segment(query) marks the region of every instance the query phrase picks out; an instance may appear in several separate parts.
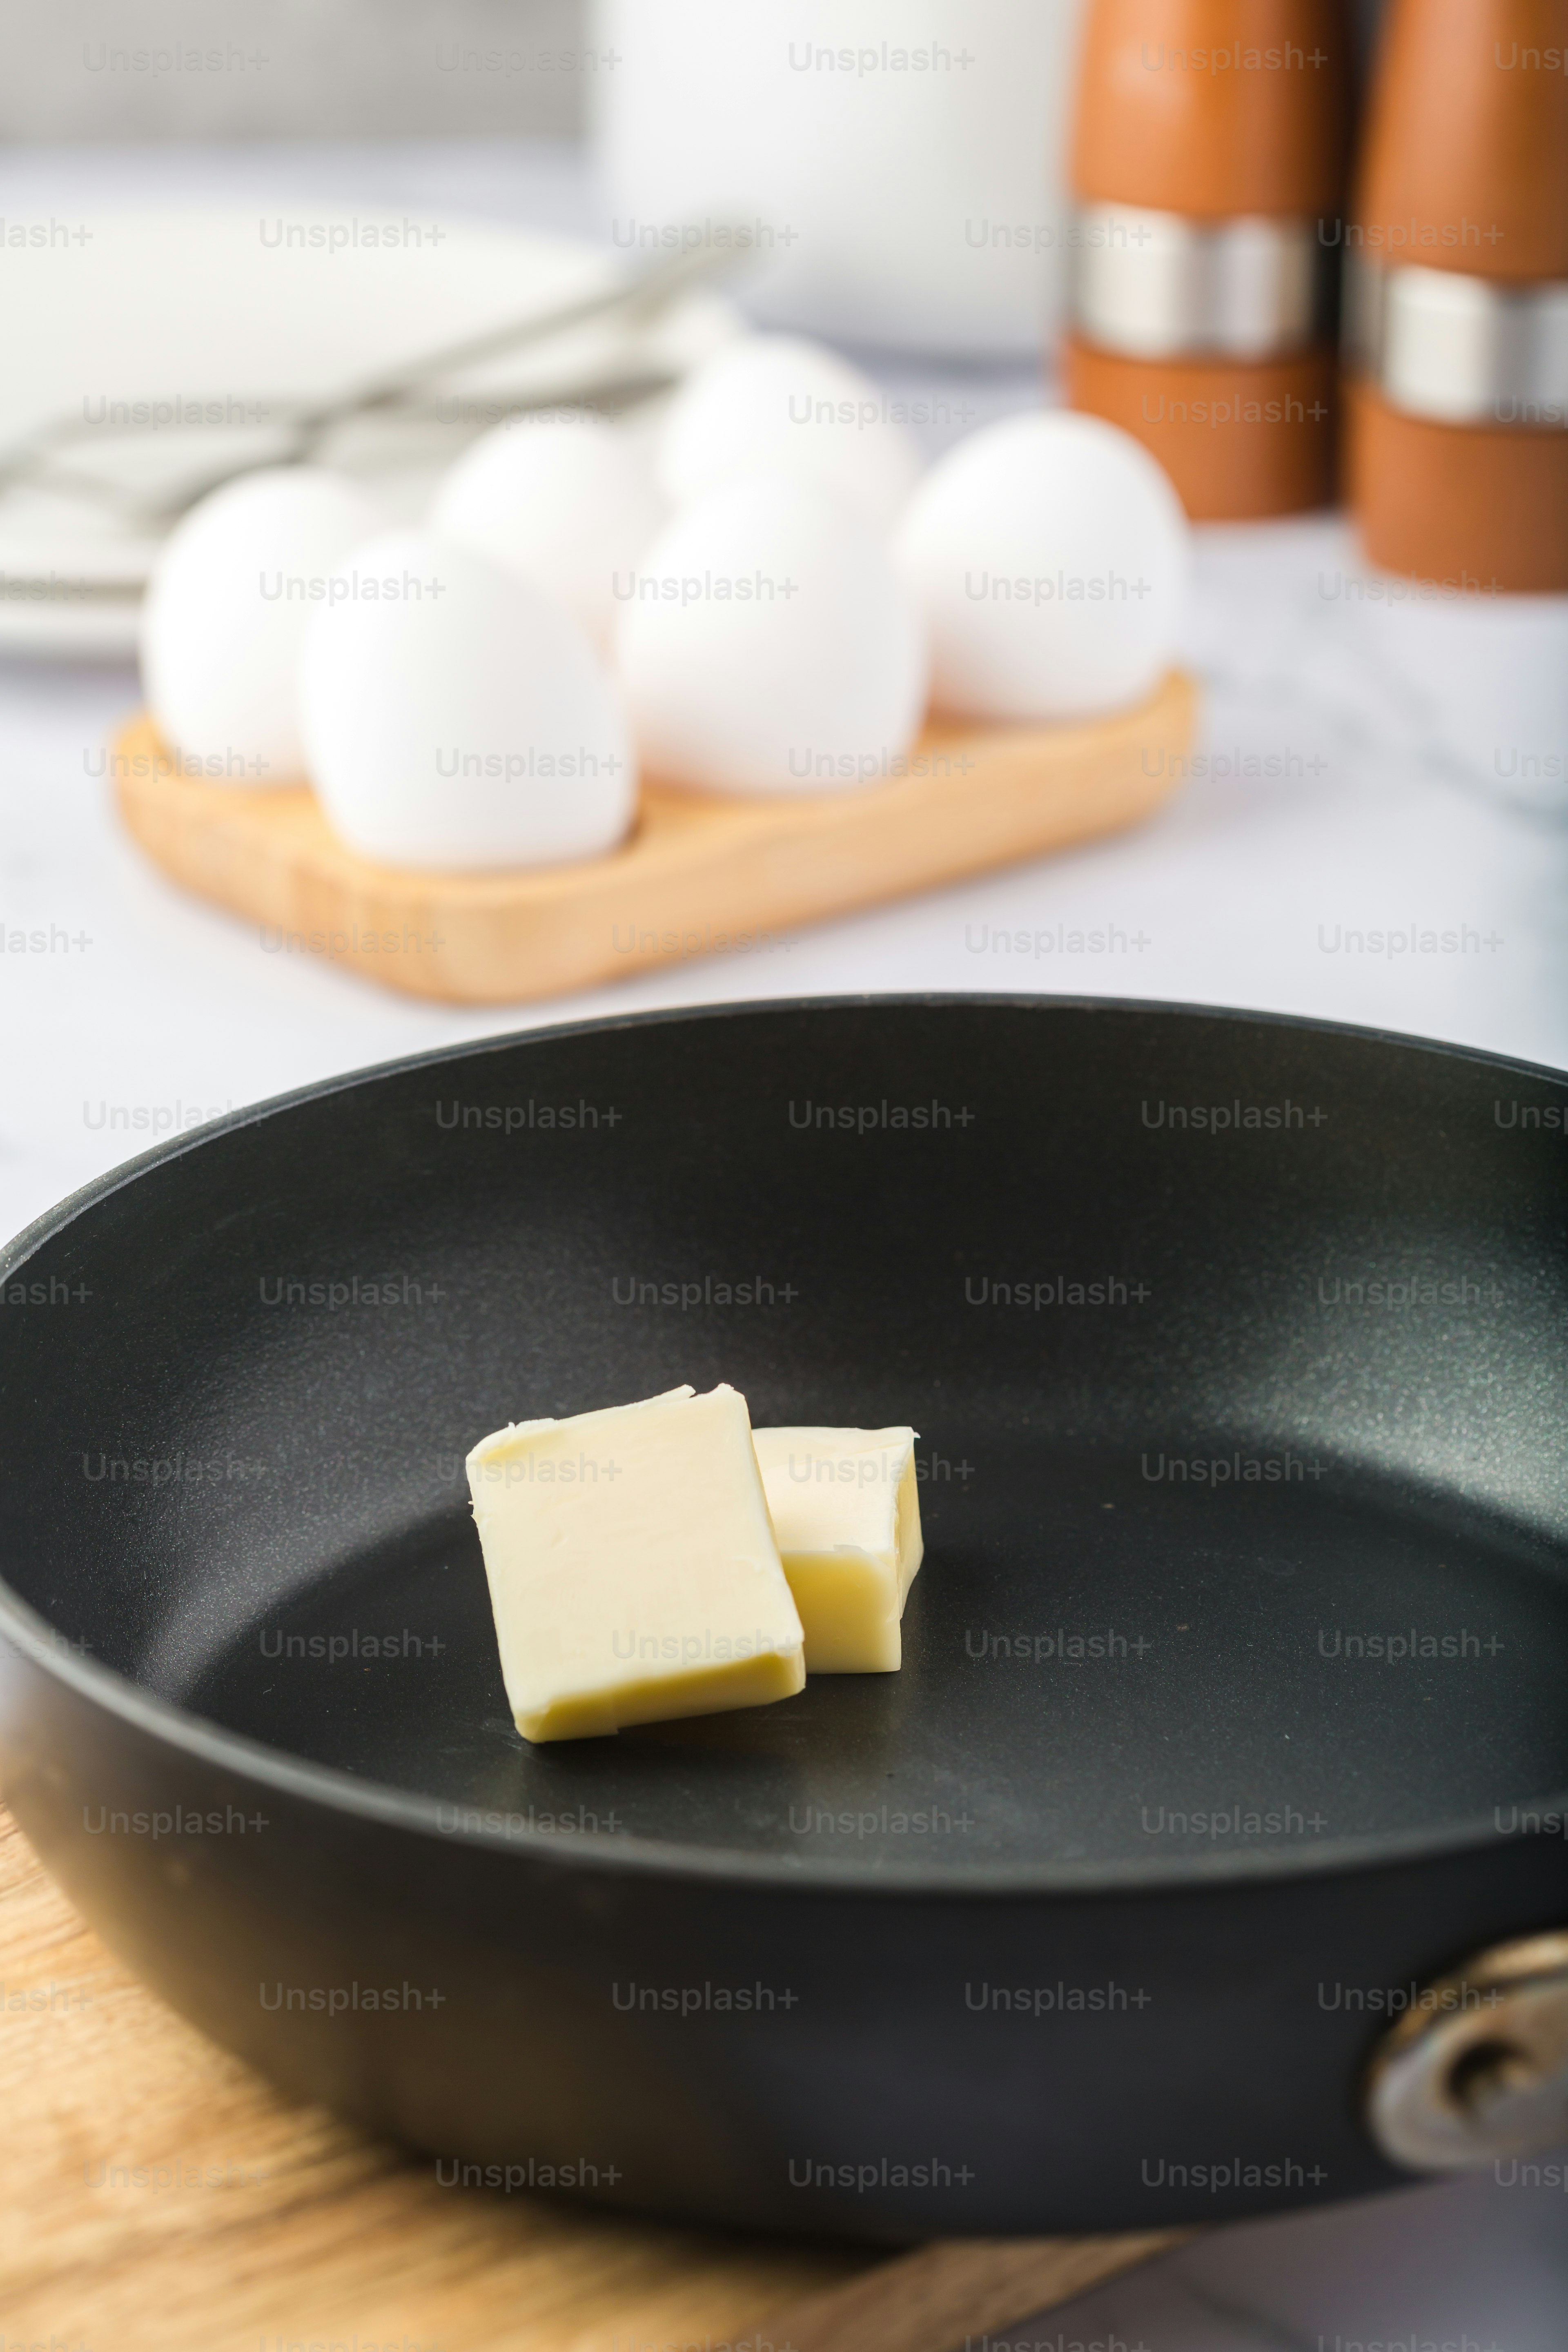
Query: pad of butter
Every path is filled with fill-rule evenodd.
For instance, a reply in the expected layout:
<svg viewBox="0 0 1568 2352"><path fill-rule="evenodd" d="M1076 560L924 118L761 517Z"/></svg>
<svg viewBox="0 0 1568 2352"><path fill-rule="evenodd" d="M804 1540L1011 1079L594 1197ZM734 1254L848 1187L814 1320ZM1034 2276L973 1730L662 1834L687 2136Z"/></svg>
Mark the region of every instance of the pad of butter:
<svg viewBox="0 0 1568 2352"><path fill-rule="evenodd" d="M770 1524L742 1395L724 1384L699 1396L688 1386L626 1406L510 1425L480 1441L466 1462L494 1615L506 1691L519 1732L534 1742L612 1733L625 1726L764 1704L799 1692L805 1680L802 1627Z"/></svg>
<svg viewBox="0 0 1568 2352"><path fill-rule="evenodd" d="M912 1428L900 1427L877 1430L789 1427L754 1430L753 1441L780 1553L805 1632L806 1670L815 1673L894 1672L901 1665L900 1616L923 1553Z"/></svg>

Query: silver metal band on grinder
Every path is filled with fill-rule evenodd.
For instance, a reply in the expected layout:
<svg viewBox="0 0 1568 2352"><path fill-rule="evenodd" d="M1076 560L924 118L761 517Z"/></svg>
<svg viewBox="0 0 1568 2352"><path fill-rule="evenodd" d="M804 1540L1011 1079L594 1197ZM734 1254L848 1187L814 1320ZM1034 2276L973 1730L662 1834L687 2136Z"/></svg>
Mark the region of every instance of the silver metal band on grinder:
<svg viewBox="0 0 1568 2352"><path fill-rule="evenodd" d="M1216 359L1259 361L1289 355L1323 338L1331 319L1333 254L1321 243L1317 219L1245 215L1207 222L1164 211L1100 204L1078 206L1069 236L1072 322L1085 339L1111 352L1144 360Z"/></svg>
<svg viewBox="0 0 1568 2352"><path fill-rule="evenodd" d="M1568 280L1516 285L1415 265L1387 265L1352 250L1346 254L1343 335L1345 364L1373 385L1389 405L1415 417L1455 425L1568 429Z"/></svg>

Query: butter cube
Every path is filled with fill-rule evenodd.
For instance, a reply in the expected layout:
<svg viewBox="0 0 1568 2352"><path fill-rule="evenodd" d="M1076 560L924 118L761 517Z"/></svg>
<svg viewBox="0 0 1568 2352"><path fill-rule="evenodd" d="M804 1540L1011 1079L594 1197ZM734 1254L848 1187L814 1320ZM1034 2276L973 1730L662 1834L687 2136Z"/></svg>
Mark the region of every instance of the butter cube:
<svg viewBox="0 0 1568 2352"><path fill-rule="evenodd" d="M798 1693L805 1682L802 1628L769 1521L743 1396L724 1384L701 1396L687 1386L626 1407L510 1425L479 1442L466 1462L491 1599L506 1690L519 1731L531 1742L609 1734L626 1726L765 1704Z"/></svg>
<svg viewBox="0 0 1568 2352"><path fill-rule="evenodd" d="M909 1590L923 1557L912 1428L876 1430L787 1427L755 1430L752 1437L780 1553L805 1632L806 1670L815 1674L898 1671L901 1662L900 1622Z"/></svg>

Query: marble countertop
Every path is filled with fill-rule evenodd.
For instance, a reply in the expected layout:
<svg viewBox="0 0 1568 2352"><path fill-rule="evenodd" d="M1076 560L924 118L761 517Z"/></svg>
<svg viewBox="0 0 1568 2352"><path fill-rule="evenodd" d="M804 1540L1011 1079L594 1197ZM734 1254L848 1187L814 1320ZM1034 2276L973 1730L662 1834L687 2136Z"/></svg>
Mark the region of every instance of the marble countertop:
<svg viewBox="0 0 1568 2352"><path fill-rule="evenodd" d="M147 1112L134 1139L353 1067L466 1038L601 1013L736 998L910 990L1083 992L1255 1007L1375 1025L1568 1066L1568 600L1401 599L1366 572L1341 519L1203 530L1186 657L1205 686L1203 746L1164 812L1136 834L791 936L763 952L689 961L545 1005L474 1013L401 999L177 893L118 829L104 766L108 733L138 700L131 668L0 662L0 982L5 1076L0 1101L0 1229L9 1234L126 1154L115 1107ZM1430 2345L1465 2352L1558 2352L1568 2336L1568 2202L1558 2193L1486 2181L1416 2190L1380 2204L1232 2230L1006 2340L1062 2352L1074 2343L1179 2352ZM582 162L567 148L473 141L446 145L128 152L15 150L0 161L0 215L48 205L65 193L128 201L247 192L433 205L592 233L592 201ZM876 372L933 398L933 445L1040 395L1029 373L900 362Z"/></svg>

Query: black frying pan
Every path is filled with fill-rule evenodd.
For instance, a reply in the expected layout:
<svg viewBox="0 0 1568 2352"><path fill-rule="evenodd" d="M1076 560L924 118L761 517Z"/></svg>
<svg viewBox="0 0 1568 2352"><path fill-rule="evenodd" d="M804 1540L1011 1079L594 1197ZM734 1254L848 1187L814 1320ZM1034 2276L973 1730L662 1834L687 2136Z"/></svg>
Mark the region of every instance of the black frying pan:
<svg viewBox="0 0 1568 2352"><path fill-rule="evenodd" d="M1259 1016L1071 1001L936 999L745 1007L578 1026L416 1059L224 1120L89 1187L14 1245L0 1321L6 1793L49 1867L113 1945L195 2023L283 2083L451 2160L677 2216L880 2238L1126 2228L1342 2198L1407 2179L1364 2115L1368 2061L1410 1991L1482 1949L1568 1923L1568 1368L1563 1078L1481 1055ZM685 1380L742 1387L756 1420L917 1424L927 1541L899 1676L820 1678L776 1707L530 1750L507 1715L460 1457L501 1421L633 1400ZM1503 2025L1469 2038L1442 2092L1452 2127L1520 2088Z"/></svg>

